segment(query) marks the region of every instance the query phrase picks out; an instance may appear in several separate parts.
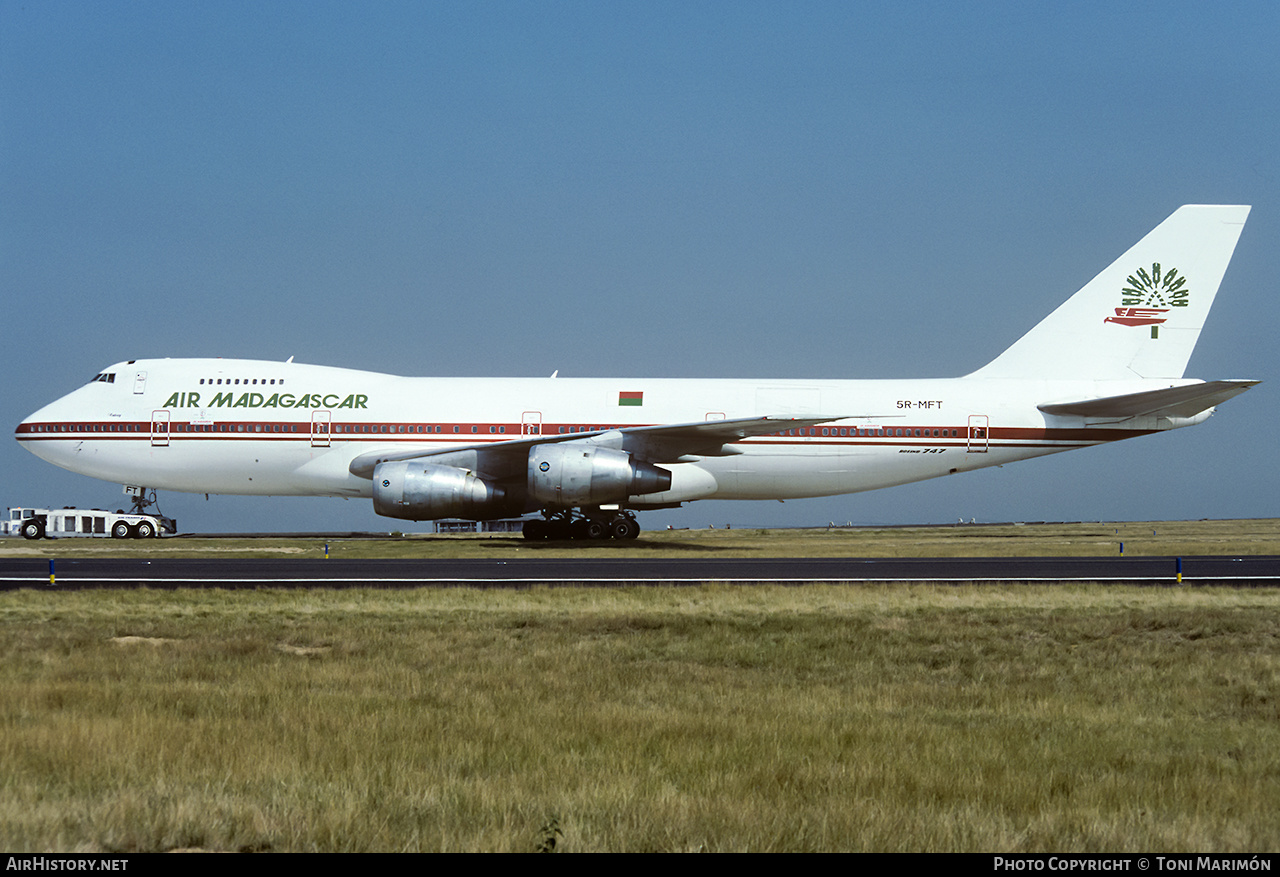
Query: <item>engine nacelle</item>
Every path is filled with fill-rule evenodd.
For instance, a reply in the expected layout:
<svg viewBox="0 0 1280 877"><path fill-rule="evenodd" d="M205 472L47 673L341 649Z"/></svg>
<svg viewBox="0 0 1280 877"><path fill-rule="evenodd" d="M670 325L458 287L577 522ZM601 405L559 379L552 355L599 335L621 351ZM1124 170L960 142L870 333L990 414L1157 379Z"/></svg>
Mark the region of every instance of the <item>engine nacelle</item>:
<svg viewBox="0 0 1280 877"><path fill-rule="evenodd" d="M399 461L379 463L372 472L374 511L379 515L408 520L427 520L452 517L479 520L501 517L509 511L505 504L505 492L497 485L486 481L463 469L418 461Z"/></svg>
<svg viewBox="0 0 1280 877"><path fill-rule="evenodd" d="M561 508L619 502L630 496L668 490L671 485L671 473L648 463L634 461L630 454L625 451L578 442L535 445L529 452L528 487L530 496L545 507Z"/></svg>

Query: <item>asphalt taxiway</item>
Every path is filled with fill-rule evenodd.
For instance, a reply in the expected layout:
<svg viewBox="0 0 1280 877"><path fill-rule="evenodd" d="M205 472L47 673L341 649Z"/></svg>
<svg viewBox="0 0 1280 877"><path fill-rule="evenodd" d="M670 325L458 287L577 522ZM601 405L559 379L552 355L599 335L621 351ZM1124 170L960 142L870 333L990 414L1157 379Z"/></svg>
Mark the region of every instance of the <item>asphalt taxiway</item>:
<svg viewBox="0 0 1280 877"><path fill-rule="evenodd" d="M512 588L546 585L622 586L629 585L693 585L705 583L766 584L917 582L946 583L1050 583L1085 582L1162 585L1181 583L1195 585L1280 586L1280 556L1202 556L1184 557L902 558L702 559L514 559L510 560L190 559L57 559L51 568L48 558L0 558L0 590L27 588L241 588L372 587L401 588L450 586Z"/></svg>

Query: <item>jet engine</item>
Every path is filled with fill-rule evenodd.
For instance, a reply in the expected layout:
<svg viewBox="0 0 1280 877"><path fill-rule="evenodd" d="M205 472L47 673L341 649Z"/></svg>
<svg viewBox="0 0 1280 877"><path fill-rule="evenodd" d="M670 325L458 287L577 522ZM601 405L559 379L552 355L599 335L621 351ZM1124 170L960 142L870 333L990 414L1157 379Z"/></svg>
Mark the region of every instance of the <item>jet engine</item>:
<svg viewBox="0 0 1280 877"><path fill-rule="evenodd" d="M466 469L410 460L379 463L372 474L374 511L379 515L408 520L427 520L452 517L479 520L501 517L512 511L505 502L505 492L500 486L482 479Z"/></svg>
<svg viewBox="0 0 1280 877"><path fill-rule="evenodd" d="M671 485L671 473L648 463L635 461L626 451L575 442L536 445L529 451L528 488L530 496L543 507L558 508L621 502L629 496L668 490Z"/></svg>

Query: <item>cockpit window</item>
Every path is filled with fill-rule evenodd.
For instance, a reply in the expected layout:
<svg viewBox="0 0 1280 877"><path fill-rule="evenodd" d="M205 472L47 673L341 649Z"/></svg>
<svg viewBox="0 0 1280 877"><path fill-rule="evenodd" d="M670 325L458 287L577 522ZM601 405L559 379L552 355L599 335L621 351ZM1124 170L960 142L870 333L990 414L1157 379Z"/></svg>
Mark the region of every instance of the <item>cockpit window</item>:
<svg viewBox="0 0 1280 877"><path fill-rule="evenodd" d="M99 382L114 383L115 377L116 377L115 373L100 373L90 382Z"/></svg>

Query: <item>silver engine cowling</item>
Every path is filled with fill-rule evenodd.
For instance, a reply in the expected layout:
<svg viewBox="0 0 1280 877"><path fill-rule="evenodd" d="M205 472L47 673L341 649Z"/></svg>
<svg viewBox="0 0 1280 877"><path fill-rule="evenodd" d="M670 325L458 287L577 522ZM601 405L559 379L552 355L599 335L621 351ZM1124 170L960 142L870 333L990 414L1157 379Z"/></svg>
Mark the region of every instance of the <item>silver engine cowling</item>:
<svg viewBox="0 0 1280 877"><path fill-rule="evenodd" d="M478 477L469 471L455 467L415 461L382 462L375 467L372 475L374 511L379 515L408 520L427 520L453 517L478 520L500 517L507 513L505 493L501 487Z"/></svg>
<svg viewBox="0 0 1280 877"><path fill-rule="evenodd" d="M543 507L559 508L620 502L630 496L668 490L671 485L671 473L648 463L636 461L625 451L576 442L537 445L530 450L528 473L528 494Z"/></svg>

